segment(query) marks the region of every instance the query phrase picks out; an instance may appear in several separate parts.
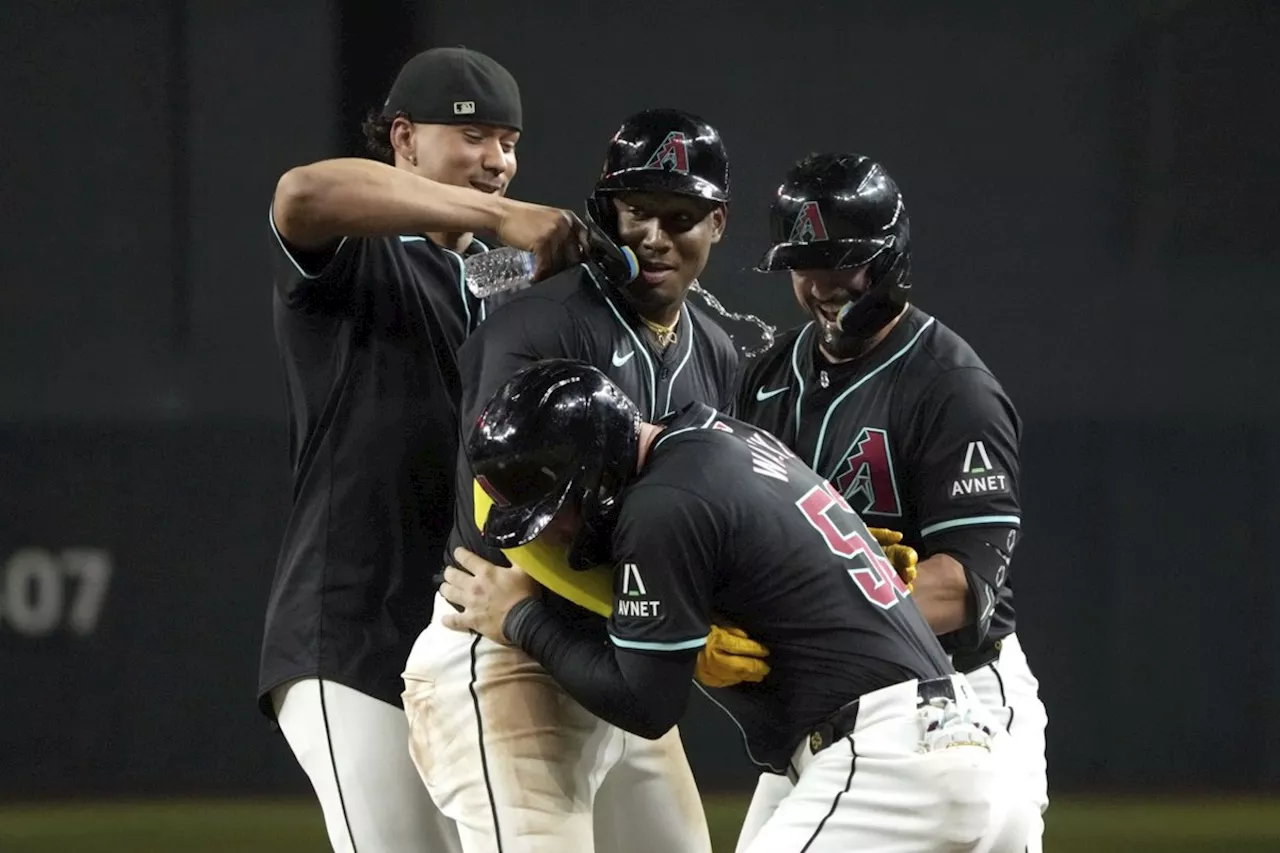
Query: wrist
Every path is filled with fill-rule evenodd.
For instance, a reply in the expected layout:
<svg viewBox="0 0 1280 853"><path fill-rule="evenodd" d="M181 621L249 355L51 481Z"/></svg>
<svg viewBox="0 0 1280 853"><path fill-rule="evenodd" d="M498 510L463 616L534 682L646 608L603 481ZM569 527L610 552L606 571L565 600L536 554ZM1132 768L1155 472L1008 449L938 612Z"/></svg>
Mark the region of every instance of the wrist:
<svg viewBox="0 0 1280 853"><path fill-rule="evenodd" d="M501 234L508 219L513 215L519 203L505 196L484 195L485 207L485 216L488 222L484 229Z"/></svg>
<svg viewBox="0 0 1280 853"><path fill-rule="evenodd" d="M925 559L919 560L916 567L917 571L916 590L932 598L945 601L963 601L968 595L968 578L962 564L951 555L944 553L936 553Z"/></svg>
<svg viewBox="0 0 1280 853"><path fill-rule="evenodd" d="M501 231L515 203L504 196L481 193L477 193L480 197L480 208L481 222L480 229L496 233Z"/></svg>
<svg viewBox="0 0 1280 853"><path fill-rule="evenodd" d="M533 594L521 599L509 608L502 622L502 633L509 644L524 648L533 629L546 617L540 599Z"/></svg>

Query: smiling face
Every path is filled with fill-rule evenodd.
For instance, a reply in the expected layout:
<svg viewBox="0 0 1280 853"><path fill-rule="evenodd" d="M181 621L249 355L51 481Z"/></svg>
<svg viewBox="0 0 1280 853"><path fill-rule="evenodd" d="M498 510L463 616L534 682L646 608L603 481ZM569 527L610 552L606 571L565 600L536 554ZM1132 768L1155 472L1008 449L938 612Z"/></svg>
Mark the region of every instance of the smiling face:
<svg viewBox="0 0 1280 853"><path fill-rule="evenodd" d="M612 199L618 214L618 232L622 242L634 251L640 263L641 275L627 288L638 309L643 313L659 312L680 304L692 283L704 270L712 246L720 241L725 229L726 211L724 205L698 198L667 192L626 192Z"/></svg>
<svg viewBox="0 0 1280 853"><path fill-rule="evenodd" d="M833 270L821 269L798 269L790 271L795 297L800 307L816 321L825 332L839 332L836 322L840 309L850 302L855 301L865 293L869 285L868 267L864 266L858 268Z"/></svg>
<svg viewBox="0 0 1280 853"><path fill-rule="evenodd" d="M866 265L854 268L830 270L824 269L801 269L791 270L793 289L798 304L818 324L820 349L829 360L837 362L850 360L868 352L883 340L906 311L906 304L889 303L891 311L880 316L876 322L878 328L861 335L842 330L838 322L841 309L863 297L870 288L869 269Z"/></svg>
<svg viewBox="0 0 1280 853"><path fill-rule="evenodd" d="M472 188L482 192L503 195L517 171L516 146L521 133L509 128L485 125L414 124L403 118L397 118L392 126L390 136L397 166L439 183Z"/></svg>

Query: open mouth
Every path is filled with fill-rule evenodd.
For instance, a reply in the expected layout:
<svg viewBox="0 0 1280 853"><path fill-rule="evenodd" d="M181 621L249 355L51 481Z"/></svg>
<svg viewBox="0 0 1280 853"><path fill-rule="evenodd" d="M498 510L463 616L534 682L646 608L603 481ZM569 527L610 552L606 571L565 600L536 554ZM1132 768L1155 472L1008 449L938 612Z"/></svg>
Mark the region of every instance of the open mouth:
<svg viewBox="0 0 1280 853"><path fill-rule="evenodd" d="M829 326L836 326L838 322L839 314L846 303L816 303L814 306L815 313Z"/></svg>
<svg viewBox="0 0 1280 853"><path fill-rule="evenodd" d="M675 270L675 266L659 262L641 261L640 266L641 276L647 282L651 284L657 284L663 281Z"/></svg>
<svg viewBox="0 0 1280 853"><path fill-rule="evenodd" d="M488 183L473 180L469 182L471 186L479 191L489 194L495 194L501 192L502 188L502 184Z"/></svg>

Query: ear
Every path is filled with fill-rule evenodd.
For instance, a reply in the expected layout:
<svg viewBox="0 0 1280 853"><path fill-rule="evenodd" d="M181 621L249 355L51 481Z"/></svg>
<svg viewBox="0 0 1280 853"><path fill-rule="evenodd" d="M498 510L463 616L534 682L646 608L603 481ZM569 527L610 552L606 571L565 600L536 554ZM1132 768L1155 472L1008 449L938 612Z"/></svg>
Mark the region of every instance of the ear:
<svg viewBox="0 0 1280 853"><path fill-rule="evenodd" d="M398 116L393 121L389 132L390 143L397 161L406 161L416 165L417 161L416 146L416 129L414 124L403 116Z"/></svg>
<svg viewBox="0 0 1280 853"><path fill-rule="evenodd" d="M711 240L712 244L720 242L725 230L727 222L727 209L725 205L720 205L712 210L710 217L711 229Z"/></svg>

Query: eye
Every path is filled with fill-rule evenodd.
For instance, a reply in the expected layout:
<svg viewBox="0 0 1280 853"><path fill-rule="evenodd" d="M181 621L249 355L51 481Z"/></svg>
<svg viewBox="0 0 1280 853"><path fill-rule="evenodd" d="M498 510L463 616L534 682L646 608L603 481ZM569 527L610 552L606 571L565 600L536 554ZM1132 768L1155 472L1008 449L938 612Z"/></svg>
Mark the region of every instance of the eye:
<svg viewBox="0 0 1280 853"><path fill-rule="evenodd" d="M507 154L511 154L515 152L516 144L512 142L502 142L502 148L503 152Z"/></svg>
<svg viewBox="0 0 1280 853"><path fill-rule="evenodd" d="M484 141L484 136L478 132L473 130L464 130L464 137L469 141L473 143L480 143Z"/></svg>

